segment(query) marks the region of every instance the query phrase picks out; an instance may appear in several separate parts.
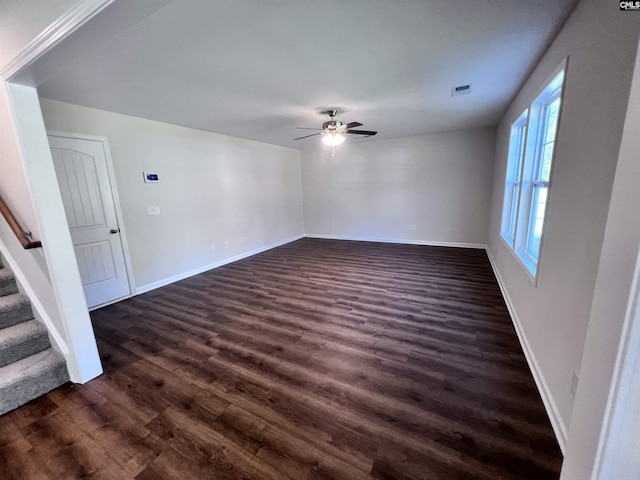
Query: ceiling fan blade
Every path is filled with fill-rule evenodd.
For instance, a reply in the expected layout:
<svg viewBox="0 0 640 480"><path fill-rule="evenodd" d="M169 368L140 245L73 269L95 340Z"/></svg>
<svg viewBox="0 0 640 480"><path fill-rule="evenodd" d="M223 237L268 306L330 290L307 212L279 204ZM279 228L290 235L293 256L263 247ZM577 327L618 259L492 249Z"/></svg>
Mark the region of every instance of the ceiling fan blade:
<svg viewBox="0 0 640 480"><path fill-rule="evenodd" d="M320 132L316 133L300 137L292 139L294 140L298 140L306 138L313 136L320 135L321 133Z"/></svg>
<svg viewBox="0 0 640 480"><path fill-rule="evenodd" d="M299 129L316 130L323 130L319 128L302 127L296 127L294 128Z"/></svg>
<svg viewBox="0 0 640 480"><path fill-rule="evenodd" d="M351 134L356 134L361 135L372 136L377 134L377 131L357 130L348 130L344 133Z"/></svg>
<svg viewBox="0 0 640 480"><path fill-rule="evenodd" d="M358 122L351 122L346 125L347 130L355 127L358 127L364 125Z"/></svg>

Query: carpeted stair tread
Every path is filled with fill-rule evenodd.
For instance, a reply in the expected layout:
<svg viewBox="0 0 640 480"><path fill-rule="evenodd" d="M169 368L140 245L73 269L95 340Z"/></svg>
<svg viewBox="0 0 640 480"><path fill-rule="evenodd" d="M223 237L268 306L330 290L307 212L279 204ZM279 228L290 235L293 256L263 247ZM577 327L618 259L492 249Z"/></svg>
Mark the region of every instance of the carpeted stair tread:
<svg viewBox="0 0 640 480"><path fill-rule="evenodd" d="M0 257L0 415L16 408L52 390L69 381L69 376L64 357L50 347L50 343L46 327L34 319L31 303L27 297L19 293L14 274L7 268L2 268L2 261Z"/></svg>
<svg viewBox="0 0 640 480"><path fill-rule="evenodd" d="M19 324L0 330L0 368L10 363L18 361L24 358L50 348L50 344L46 328L36 320L32 320Z"/></svg>
<svg viewBox="0 0 640 480"><path fill-rule="evenodd" d="M0 268L0 295L7 295L19 292L18 291L17 286L13 272L11 270L4 268Z"/></svg>
<svg viewBox="0 0 640 480"><path fill-rule="evenodd" d="M0 415L16 408L21 405L50 391L69 381L68 373L64 359L60 354L52 349L47 350L25 358L4 367L0 368Z"/></svg>
<svg viewBox="0 0 640 480"><path fill-rule="evenodd" d="M9 294L11 295L0 296L0 329L9 327L29 320L33 318L33 315L29 299L25 296L19 293Z"/></svg>

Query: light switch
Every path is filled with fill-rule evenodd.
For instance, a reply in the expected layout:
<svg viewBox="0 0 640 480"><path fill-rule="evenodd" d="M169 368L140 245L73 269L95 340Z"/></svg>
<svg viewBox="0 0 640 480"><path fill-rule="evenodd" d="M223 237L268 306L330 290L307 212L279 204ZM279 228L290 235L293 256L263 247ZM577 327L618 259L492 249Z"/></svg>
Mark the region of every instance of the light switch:
<svg viewBox="0 0 640 480"><path fill-rule="evenodd" d="M158 215L160 214L160 210L159 206L149 206L148 205L147 210L148 215Z"/></svg>

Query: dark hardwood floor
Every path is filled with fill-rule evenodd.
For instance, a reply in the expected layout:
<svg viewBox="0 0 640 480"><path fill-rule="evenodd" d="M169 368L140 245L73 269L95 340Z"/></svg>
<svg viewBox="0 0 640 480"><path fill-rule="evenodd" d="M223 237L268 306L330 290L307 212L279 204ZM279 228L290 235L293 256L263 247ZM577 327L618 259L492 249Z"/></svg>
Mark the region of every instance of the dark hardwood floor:
<svg viewBox="0 0 640 480"><path fill-rule="evenodd" d="M484 250L306 239L298 241L93 312L92 317L106 374L84 385L67 385L0 418L0 477L4 479L361 479L558 479L562 457L508 315Z"/></svg>

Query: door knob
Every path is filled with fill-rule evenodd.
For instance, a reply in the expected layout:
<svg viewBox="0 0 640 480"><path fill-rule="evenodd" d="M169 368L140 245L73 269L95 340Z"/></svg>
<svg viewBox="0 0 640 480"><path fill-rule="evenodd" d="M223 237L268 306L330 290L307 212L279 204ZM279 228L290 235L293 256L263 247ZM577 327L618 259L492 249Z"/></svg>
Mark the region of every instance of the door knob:
<svg viewBox="0 0 640 480"><path fill-rule="evenodd" d="M110 230L111 235L112 234L116 234L119 233L120 230L118 228L114 228Z"/></svg>

